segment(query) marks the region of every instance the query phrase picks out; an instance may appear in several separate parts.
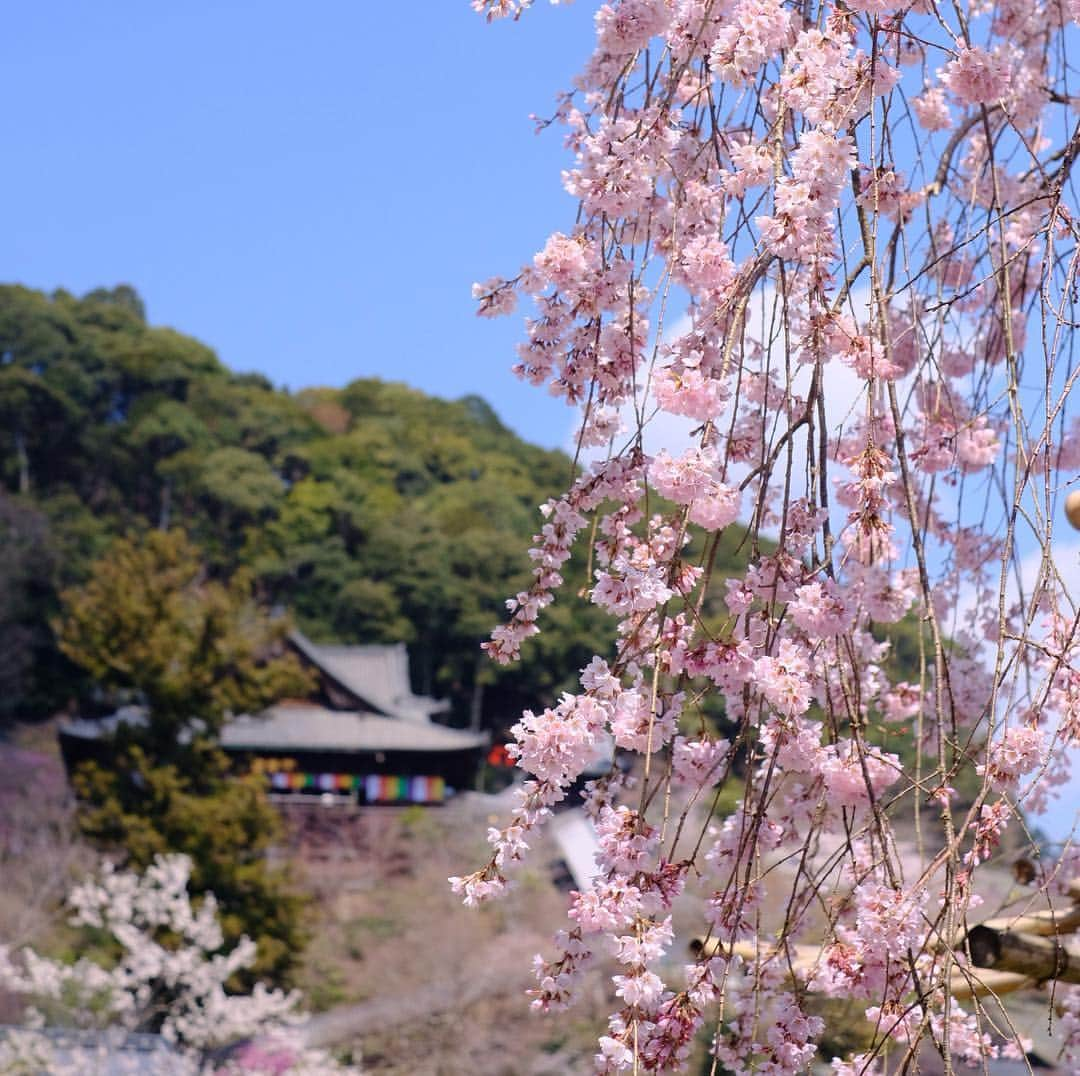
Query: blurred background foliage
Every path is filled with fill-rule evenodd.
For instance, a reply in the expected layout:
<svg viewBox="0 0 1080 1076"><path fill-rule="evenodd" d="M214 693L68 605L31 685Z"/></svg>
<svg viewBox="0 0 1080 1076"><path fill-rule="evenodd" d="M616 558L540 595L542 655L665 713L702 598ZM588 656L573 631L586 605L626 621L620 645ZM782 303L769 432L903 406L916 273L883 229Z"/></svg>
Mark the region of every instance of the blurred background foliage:
<svg viewBox="0 0 1080 1076"><path fill-rule="evenodd" d="M566 585L520 664L504 670L485 659L478 646L505 616L504 599L529 583L527 548L541 521L537 506L564 491L574 471L569 456L530 445L511 432L479 396L448 402L396 383L361 378L339 389L280 390L259 375L233 373L203 344L174 330L147 325L142 302L130 286L96 290L82 297L0 286L0 549L0 720L44 716L92 693L86 675L62 654L52 628L63 589L87 584L93 564L115 538L182 527L208 580L229 580L240 572L257 605L289 612L294 623L317 642L407 642L416 691L450 698L454 722L505 731L524 708L552 703L594 653L610 652L610 624L584 597L586 550L569 562ZM881 632L894 643L889 673L918 682L919 626L912 618ZM714 574L718 581L742 568L753 552L737 527L720 534ZM881 729L882 741L902 754L912 751L911 730ZM722 631L727 610L712 596L701 611L709 629ZM704 715L723 724L719 701L704 699ZM693 560L704 550L700 533L687 552Z"/></svg>
<svg viewBox="0 0 1080 1076"><path fill-rule="evenodd" d="M603 651L602 616L574 596L585 583L578 565L543 634L520 667L501 671L483 659L478 646L504 614L503 601L529 581L528 540L539 524L538 504L563 490L572 472L569 457L524 443L476 396L450 403L397 384L359 379L341 389L277 390L261 375L232 373L203 344L178 332L147 325L141 300L128 286L97 290L82 297L0 286L0 581L0 716L10 720L47 715L88 692L83 675L62 653L51 628L63 589L86 584L93 563L117 536L183 527L210 577L226 579L243 570L261 606L290 610L295 623L316 641L409 643L416 690L451 698L456 721L505 728L524 706L552 699L596 650Z"/></svg>
<svg viewBox="0 0 1080 1076"><path fill-rule="evenodd" d="M505 670L486 660L479 645L505 616L505 599L530 583L529 539L541 523L538 505L565 490L574 473L569 456L528 445L508 429L480 397L443 401L399 384L361 378L340 389L280 390L259 375L234 373L194 338L147 324L142 304L132 288L100 289L82 297L4 285L0 300L0 728L69 710L91 715L137 699L149 710L146 729L119 734L107 764L89 764L78 774L79 828L100 847L119 848L139 867L163 850L184 850L196 861L195 890L219 895L230 938L248 932L259 944L258 974L280 983L293 982L306 933L304 901L288 870L267 860L266 850L282 836L258 775L236 780L213 739L226 713L303 689L280 641L291 622L319 642L407 642L416 691L452 700L451 721L504 733L524 709L552 703L595 653L610 655L611 623L585 597L588 534L566 570L567 582L521 662ZM751 548L744 529L732 526L716 537L713 590L699 612L707 629L721 638L728 628L722 581L774 546ZM875 632L892 643L889 676L919 682L922 625L913 616ZM705 694L686 708L684 731L735 735L717 694ZM887 724L871 713L866 737L914 762L913 727ZM746 756L742 752L713 809L723 816L740 796ZM686 555L696 561L705 554L705 536L696 533ZM651 496L649 511L666 508Z"/></svg>

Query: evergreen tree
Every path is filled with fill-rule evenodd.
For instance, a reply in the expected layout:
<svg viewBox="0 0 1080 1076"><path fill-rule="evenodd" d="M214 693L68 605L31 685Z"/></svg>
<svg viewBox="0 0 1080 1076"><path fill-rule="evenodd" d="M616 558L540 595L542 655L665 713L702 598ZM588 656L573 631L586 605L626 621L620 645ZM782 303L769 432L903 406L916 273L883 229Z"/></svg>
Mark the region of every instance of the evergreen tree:
<svg viewBox="0 0 1080 1076"><path fill-rule="evenodd" d="M185 852L193 861L193 891L214 893L221 902L223 926L232 942L245 934L257 942L258 956L250 975L286 983L303 945L303 899L292 889L287 872L267 863L266 849L281 836L281 820L267 800L262 776L230 774L228 759L216 745L216 734L229 713L256 711L283 695L303 693L310 684L296 657L281 648L288 622L267 617L252 600L250 575L240 571L227 581L210 579L198 551L182 532L173 530L117 539L93 566L87 584L63 592L63 615L56 626L61 648L114 703L126 698L143 706L146 723L119 725L100 762L83 763L75 778L82 832L102 845L121 848L134 866L145 869L162 852Z"/></svg>

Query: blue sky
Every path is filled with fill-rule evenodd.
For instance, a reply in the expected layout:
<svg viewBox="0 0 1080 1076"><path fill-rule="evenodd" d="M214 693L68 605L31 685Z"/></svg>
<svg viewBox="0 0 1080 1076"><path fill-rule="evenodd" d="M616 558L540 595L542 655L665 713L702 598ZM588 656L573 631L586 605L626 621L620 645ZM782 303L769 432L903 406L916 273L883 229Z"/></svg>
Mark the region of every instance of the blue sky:
<svg viewBox="0 0 1080 1076"><path fill-rule="evenodd" d="M557 131L535 136L529 113L546 113L586 56L592 41L590 5L536 6L522 23L485 24L463 0L425 0L413 5L330 0L307 5L239 0L176 6L119 0L105 5L43 1L7 9L0 80L9 107L5 110L0 281L82 292L98 286L130 282L146 300L150 319L201 338L235 369L257 370L290 387L341 383L367 374L397 379L442 396L481 392L524 437L551 446L565 444L572 419L564 405L517 381L509 371L522 330L520 317L491 322L474 317L471 282L518 268L554 229L571 226L575 207L558 180L566 159Z"/></svg>

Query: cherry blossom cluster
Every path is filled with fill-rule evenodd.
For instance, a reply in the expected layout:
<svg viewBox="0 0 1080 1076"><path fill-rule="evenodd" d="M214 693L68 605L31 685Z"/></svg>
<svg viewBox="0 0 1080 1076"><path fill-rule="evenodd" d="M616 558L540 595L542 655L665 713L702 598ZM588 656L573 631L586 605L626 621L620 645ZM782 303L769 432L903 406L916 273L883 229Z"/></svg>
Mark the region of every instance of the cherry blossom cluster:
<svg viewBox="0 0 1080 1076"><path fill-rule="evenodd" d="M57 1076L114 1072L124 1057L108 1046L121 1043L127 1033L156 1033L170 1049L163 1062L178 1076L238 1076L242 1073L291 1074L352 1073L356 1070L338 1065L326 1052L306 1048L298 1026L305 1018L298 995L257 984L249 995L228 992L226 985L235 973L252 965L256 947L248 938L226 950L213 894L208 894L194 908L187 890L192 861L184 855L159 856L142 874L116 870L106 862L99 875L74 887L68 898L72 926L98 930L114 942L120 955L109 967L85 957L72 964L39 955L29 948L16 952L0 946L0 986L26 1000L25 1030L13 1032L0 1041L0 1073L27 1071L32 1063ZM65 1026L105 1032L98 1040L68 1042L60 1052L49 1025L57 1019ZM227 1061L210 1061L207 1051L239 1042L243 1044Z"/></svg>
<svg viewBox="0 0 1080 1076"><path fill-rule="evenodd" d="M511 616L508 624L497 627L490 642L482 644L493 659L502 664L508 664L519 657L522 642L539 631L537 620L541 611L554 600L554 591L564 582L559 570L570 557L574 541L587 522L583 514L609 498L632 502L640 495L639 466L636 462L616 460L595 469L595 473L578 481L567 496L557 501L549 501L540 508L546 521L539 534L533 537L535 544L529 554L533 562L533 584L528 590L520 592L506 603Z"/></svg>
<svg viewBox="0 0 1080 1076"><path fill-rule="evenodd" d="M597 1047L597 1071L678 1071L706 1026L716 1060L729 1072L805 1072L818 1057L825 1028L806 1001L813 993L858 1000L866 1019L866 1046L851 1057L826 1058L838 1074L906 1070L926 1051L958 1064L1019 1055L1023 1044L953 995L956 974L978 978L956 941L983 900L980 880L1009 826L1060 794L1080 732L1080 619L1056 541L1061 499L1080 464L1080 420L1069 409L1078 244L1070 175L1080 151L1067 58L1080 6L1052 0L983 0L948 7L883 0L609 0L597 8L595 49L546 126L561 126L570 157L562 179L579 210L519 271L476 285L477 312L488 318L528 307L515 372L575 408L581 473L567 494L548 503L532 552L533 577L486 648L498 662L513 662L539 631L571 557L589 565L588 599L611 616L611 647L580 670L579 687L514 724L510 751L525 774L508 824L490 830L491 860L453 884L469 904L500 895L553 811L563 809L607 743L616 745L611 773L588 785L584 806L597 834L597 878L572 901L553 956L537 957L536 1008L565 1008L586 975L607 963L613 1012ZM691 888L704 909L694 962L672 927ZM529 3L476 0L486 18L519 17Z"/></svg>

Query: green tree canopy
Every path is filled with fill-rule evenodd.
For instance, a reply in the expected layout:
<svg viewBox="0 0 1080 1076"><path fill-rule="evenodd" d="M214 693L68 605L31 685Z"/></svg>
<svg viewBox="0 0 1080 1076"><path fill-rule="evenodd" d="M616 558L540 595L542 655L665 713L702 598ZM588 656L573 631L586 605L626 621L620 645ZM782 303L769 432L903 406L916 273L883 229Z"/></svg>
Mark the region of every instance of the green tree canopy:
<svg viewBox="0 0 1080 1076"><path fill-rule="evenodd" d="M193 858L191 893L213 893L220 903L222 928L230 944L247 935L257 944L256 964L242 977L247 984L262 979L289 986L306 942L306 904L286 869L269 864L266 851L282 837L282 820L267 799L263 774L230 775L226 755L204 742L188 755L186 767L155 762L140 745L122 737L108 765L85 762L76 774L75 785L80 804L78 815L81 832L103 847L123 850L128 864L144 870L158 853L183 852Z"/></svg>
<svg viewBox="0 0 1080 1076"><path fill-rule="evenodd" d="M265 606L287 607L307 634L324 642L409 642L417 688L452 698L459 722L475 711L477 678L484 682L482 720L490 727L506 727L522 707L546 704L599 643L600 613L583 601L565 603L523 665L498 670L483 659L478 645L505 613L503 601L529 580L528 540L541 524L538 505L564 488L572 466L565 454L538 449L516 438L479 397L442 401L401 385L362 378L340 389L277 390L261 375L231 373L204 345L174 330L149 326L137 293L123 285L77 297L62 291L49 295L19 287L0 287L0 487L44 518L52 557L34 613L37 628L58 663L64 660L48 629L62 590L87 583L112 540L181 523L207 560L198 588L222 579L242 580ZM25 712L59 705L78 685L69 677L56 679L53 697L25 693L11 708ZM119 650L110 657L110 684L121 675ZM570 564L577 591L585 583L582 564Z"/></svg>
<svg viewBox="0 0 1080 1076"><path fill-rule="evenodd" d="M302 693L309 681L296 656L281 649L288 622L268 619L253 601L250 574L239 570L228 582L209 578L198 551L181 531L150 531L138 538L118 537L92 566L89 582L62 593L63 615L56 625L60 648L68 658L83 668L100 688L115 692L132 691L146 706L151 737L159 758L185 737L197 732L216 733L228 713L254 712L284 695Z"/></svg>
<svg viewBox="0 0 1080 1076"><path fill-rule="evenodd" d="M233 942L246 933L257 942L259 956L251 975L286 982L303 945L302 900L291 887L287 874L266 862L266 850L281 834L280 818L267 801L263 776L230 773L227 757L216 747L216 734L229 712L257 711L276 698L307 691L310 679L294 655L281 647L288 622L267 617L253 600L249 573L240 570L227 580L210 578L199 551L179 529L117 538L91 566L90 580L64 592L57 633L62 651L87 672L96 686L117 701L126 695L143 704L146 725L121 724L103 748L102 762L83 763L75 777L81 829L99 844L121 849L133 864L143 869L161 852L185 852L193 858L192 891L215 893L222 905L224 929Z"/></svg>

